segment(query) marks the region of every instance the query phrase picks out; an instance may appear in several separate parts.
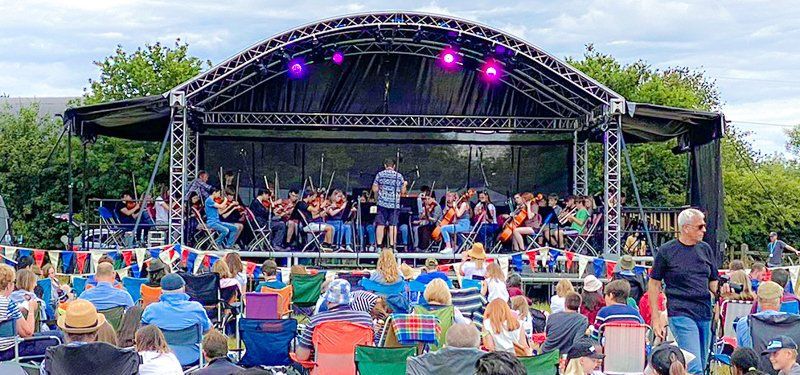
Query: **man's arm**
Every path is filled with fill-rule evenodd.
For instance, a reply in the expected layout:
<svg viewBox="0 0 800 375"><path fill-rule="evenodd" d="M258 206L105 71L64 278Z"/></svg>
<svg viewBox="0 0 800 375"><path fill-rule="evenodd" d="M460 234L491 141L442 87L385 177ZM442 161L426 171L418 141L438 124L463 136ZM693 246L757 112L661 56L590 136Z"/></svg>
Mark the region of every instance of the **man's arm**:
<svg viewBox="0 0 800 375"><path fill-rule="evenodd" d="M665 323L662 318L658 306L658 298L662 291L661 281L651 278L648 282L648 300L651 313L651 321L654 332L658 337L665 338L664 333Z"/></svg>
<svg viewBox="0 0 800 375"><path fill-rule="evenodd" d="M379 189L379 185L377 183L373 183L372 187L372 191L376 193L378 193Z"/></svg>

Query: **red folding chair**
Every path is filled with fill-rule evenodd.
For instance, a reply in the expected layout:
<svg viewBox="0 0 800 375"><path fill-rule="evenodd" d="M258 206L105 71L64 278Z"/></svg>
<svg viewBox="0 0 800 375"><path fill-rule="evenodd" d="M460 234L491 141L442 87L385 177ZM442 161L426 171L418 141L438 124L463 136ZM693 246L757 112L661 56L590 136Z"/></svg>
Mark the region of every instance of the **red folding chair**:
<svg viewBox="0 0 800 375"><path fill-rule="evenodd" d="M314 347L315 357L313 361L301 361L296 358L295 353L290 354L291 358L302 366L310 371L311 375L352 375L356 373L355 358L355 350L357 345L373 346L373 331L370 327L349 322L338 321L324 322L315 328L312 337L312 342Z"/></svg>

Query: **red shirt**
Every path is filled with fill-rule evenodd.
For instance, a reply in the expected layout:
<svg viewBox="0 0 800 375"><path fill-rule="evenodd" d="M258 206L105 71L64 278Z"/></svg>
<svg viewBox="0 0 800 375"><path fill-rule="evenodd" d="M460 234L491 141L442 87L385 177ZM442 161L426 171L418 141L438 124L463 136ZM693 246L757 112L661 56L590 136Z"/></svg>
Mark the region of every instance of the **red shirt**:
<svg viewBox="0 0 800 375"><path fill-rule="evenodd" d="M644 294L638 303L639 311L643 319L647 325L651 325L651 312L649 304L649 292L645 292ZM659 311L666 311L665 302L665 294L661 293L658 299L658 307Z"/></svg>
<svg viewBox="0 0 800 375"><path fill-rule="evenodd" d="M606 306L605 300L601 297L598 303L593 310L588 310L584 304L582 303L580 306L579 312L583 315L586 316L589 322L592 323L596 320L596 316L600 309Z"/></svg>

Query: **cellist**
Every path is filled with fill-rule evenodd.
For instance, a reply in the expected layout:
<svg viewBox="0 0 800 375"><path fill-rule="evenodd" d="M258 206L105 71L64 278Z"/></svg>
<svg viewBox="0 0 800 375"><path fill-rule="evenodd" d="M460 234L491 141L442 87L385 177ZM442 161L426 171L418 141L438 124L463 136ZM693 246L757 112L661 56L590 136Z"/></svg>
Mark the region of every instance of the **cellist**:
<svg viewBox="0 0 800 375"><path fill-rule="evenodd" d="M446 206L449 212L450 209L454 210L454 217L453 221L455 224L446 225L441 227L441 235L445 245L444 249L439 252L443 254L452 254L454 250L452 246L457 239L457 233L469 231L471 226L470 223L470 206L468 200L460 200L458 194L454 192L450 192L446 194Z"/></svg>
<svg viewBox="0 0 800 375"><path fill-rule="evenodd" d="M534 197L532 193L526 192L519 195L522 206L526 210L527 214L525 219L521 225L514 229L512 240L512 251L521 251L525 249L525 245L524 236L534 234L541 226L541 218L539 215L538 210L539 206L534 201Z"/></svg>

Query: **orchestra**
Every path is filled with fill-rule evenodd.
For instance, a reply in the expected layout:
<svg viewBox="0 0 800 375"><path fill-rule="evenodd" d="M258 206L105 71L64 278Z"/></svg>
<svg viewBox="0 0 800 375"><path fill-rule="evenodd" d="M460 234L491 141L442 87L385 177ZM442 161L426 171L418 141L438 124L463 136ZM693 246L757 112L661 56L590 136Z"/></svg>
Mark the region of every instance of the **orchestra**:
<svg viewBox="0 0 800 375"><path fill-rule="evenodd" d="M204 172L191 184L187 194L186 227L190 243L210 229L218 243L225 248L277 251L316 251L375 252L386 246L396 246L410 252L438 252L448 254L457 251L466 237L481 242L494 251L524 251L532 246L564 246L565 237L582 233L595 206L593 197L567 196L562 202L556 194L545 195L525 192L515 193L507 205L496 206L492 201L492 197L504 199L499 193L488 190L463 189L456 191L444 190L442 201L437 200L436 189L424 184L417 193L405 190L408 182L401 176L377 179L377 186L347 190L333 184L333 174L327 187L314 187L309 176L302 190L288 188L282 198L276 174L273 191L264 175L265 188L254 190L255 196L247 207L240 202L239 174L219 168L219 185L208 184L208 173ZM144 230L165 225L164 220L154 223L150 214L133 195L126 193L121 196L118 213L121 222L131 224L142 214L139 226ZM165 189L149 206L163 218L168 197ZM389 184L395 190L388 196L388 205L395 203L395 209L380 206L381 185ZM256 242L255 230L266 236L253 248L249 245ZM390 159L384 164L388 171L392 168ZM388 226L389 230L377 231L382 226Z"/></svg>

